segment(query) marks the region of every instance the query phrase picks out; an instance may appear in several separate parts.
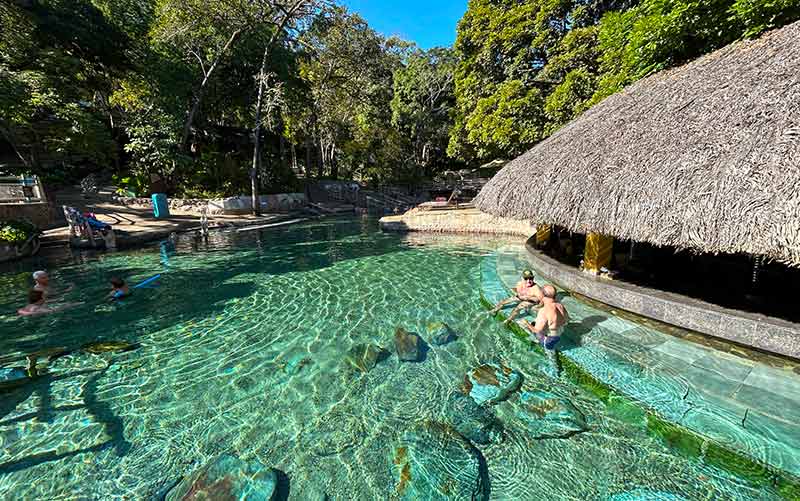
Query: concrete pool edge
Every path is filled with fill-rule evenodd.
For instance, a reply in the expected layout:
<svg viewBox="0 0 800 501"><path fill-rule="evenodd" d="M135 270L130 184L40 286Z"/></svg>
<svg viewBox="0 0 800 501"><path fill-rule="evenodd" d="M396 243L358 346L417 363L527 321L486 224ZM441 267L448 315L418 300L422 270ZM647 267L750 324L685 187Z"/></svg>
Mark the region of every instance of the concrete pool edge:
<svg viewBox="0 0 800 501"><path fill-rule="evenodd" d="M785 499L800 499L800 478L792 473L766 463L684 426L673 422L663 416L646 402L631 396L611 384L603 381L562 352L556 352L557 360L562 368L562 372L570 381L596 396L607 406L635 408L641 411L637 421L631 424L644 426L650 435L659 439L684 456L693 457L733 473L757 487L769 486L773 488ZM542 347L536 343L532 343L523 329L517 323L513 322L505 326L515 337L537 353L544 354ZM479 295L480 303L489 310L494 304L486 298L482 273ZM499 320L505 320L505 315L501 312L496 315Z"/></svg>
<svg viewBox="0 0 800 501"><path fill-rule="evenodd" d="M605 304L628 311L647 318L762 351L795 359L800 359L800 325L775 318L722 307L680 295L588 275L576 269L561 263L534 248L532 238L526 241L525 246L531 264L544 276L559 286Z"/></svg>

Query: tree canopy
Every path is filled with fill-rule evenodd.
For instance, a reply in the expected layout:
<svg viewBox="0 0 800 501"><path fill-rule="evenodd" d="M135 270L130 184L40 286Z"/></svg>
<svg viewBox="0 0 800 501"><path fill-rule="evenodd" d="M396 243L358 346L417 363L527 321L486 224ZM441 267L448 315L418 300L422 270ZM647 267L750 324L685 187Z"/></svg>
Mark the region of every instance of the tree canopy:
<svg viewBox="0 0 800 501"><path fill-rule="evenodd" d="M646 75L685 62L744 37L750 37L800 18L800 0L533 0L522 2L511 0L470 0L467 12L460 23L455 47L458 59L455 85L457 101L455 123L448 152L467 161L516 156L604 98Z"/></svg>
<svg viewBox="0 0 800 501"><path fill-rule="evenodd" d="M454 46L423 50L411 42L378 34L359 16L327 0L12 0L0 3L0 165L0 171L42 174L52 181L71 182L88 173L104 171L116 176L117 183L132 191L145 191L152 173L166 180L172 193L181 195L232 194L261 190L284 191L298 188L297 176L343 178L382 182L418 182L442 171L518 155L612 93L649 74L682 63L744 37L750 37L800 18L799 0L470 0Z"/></svg>

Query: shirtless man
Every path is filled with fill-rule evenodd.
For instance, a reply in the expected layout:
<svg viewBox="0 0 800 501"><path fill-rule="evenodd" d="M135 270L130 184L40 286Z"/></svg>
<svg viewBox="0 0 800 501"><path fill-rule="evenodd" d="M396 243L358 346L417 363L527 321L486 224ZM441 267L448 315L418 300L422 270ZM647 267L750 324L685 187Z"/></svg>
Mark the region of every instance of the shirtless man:
<svg viewBox="0 0 800 501"><path fill-rule="evenodd" d="M535 283L532 270L524 270L521 279L514 288L515 295L500 302L490 311L491 316L496 314L503 308L509 304L517 302L518 303L504 323L509 323L524 309L529 308L541 302L542 295L542 291L539 286Z"/></svg>
<svg viewBox="0 0 800 501"><path fill-rule="evenodd" d="M34 290L42 292L45 299L47 300L51 300L72 290L74 286L70 284L64 291L54 291L53 287L50 286L49 281L49 276L47 272L42 270L40 270L33 273L34 284L33 289Z"/></svg>
<svg viewBox="0 0 800 501"><path fill-rule="evenodd" d="M64 303L54 306L50 306L46 305L46 298L44 292L34 288L29 291L28 298L28 304L17 311L20 316L32 316L58 312L83 304L83 302L73 303Z"/></svg>
<svg viewBox="0 0 800 501"><path fill-rule="evenodd" d="M569 321L570 317L564 305L556 301L556 289L551 285L545 285L542 289L543 294L542 303L542 307L539 311L534 325L523 319L523 324L538 340L546 350L554 350L561 337L564 327Z"/></svg>

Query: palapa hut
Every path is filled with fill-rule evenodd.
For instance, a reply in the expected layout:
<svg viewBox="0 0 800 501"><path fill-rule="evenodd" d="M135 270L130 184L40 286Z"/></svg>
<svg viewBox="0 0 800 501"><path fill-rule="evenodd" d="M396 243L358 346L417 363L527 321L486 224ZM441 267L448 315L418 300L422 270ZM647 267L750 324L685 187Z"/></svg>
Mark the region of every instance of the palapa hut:
<svg viewBox="0 0 800 501"><path fill-rule="evenodd" d="M593 238L595 234L613 237L618 243L637 242L670 249L672 253L690 250L710 257L720 254L757 256L786 265L784 272L800 266L800 22L767 33L758 39L735 43L680 67L652 75L607 98L503 168L482 191L476 200L477 207L488 213L555 226Z"/></svg>

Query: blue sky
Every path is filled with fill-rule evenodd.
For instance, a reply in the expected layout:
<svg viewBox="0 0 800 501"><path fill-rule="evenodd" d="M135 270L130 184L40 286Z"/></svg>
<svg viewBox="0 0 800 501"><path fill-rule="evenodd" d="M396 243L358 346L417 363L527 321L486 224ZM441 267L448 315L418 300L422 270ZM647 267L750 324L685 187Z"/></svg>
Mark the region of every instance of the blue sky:
<svg viewBox="0 0 800 501"><path fill-rule="evenodd" d="M413 41L423 48L452 45L456 36L456 25L466 10L468 0L344 0L345 5L352 11L356 12L366 19L372 28L386 36L397 35L407 40Z"/></svg>

